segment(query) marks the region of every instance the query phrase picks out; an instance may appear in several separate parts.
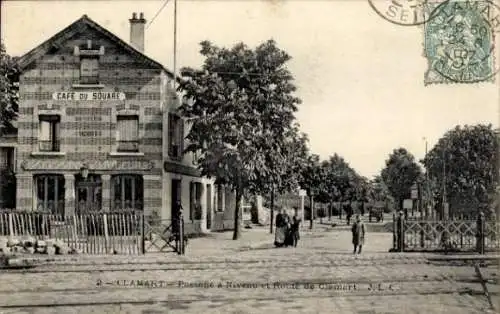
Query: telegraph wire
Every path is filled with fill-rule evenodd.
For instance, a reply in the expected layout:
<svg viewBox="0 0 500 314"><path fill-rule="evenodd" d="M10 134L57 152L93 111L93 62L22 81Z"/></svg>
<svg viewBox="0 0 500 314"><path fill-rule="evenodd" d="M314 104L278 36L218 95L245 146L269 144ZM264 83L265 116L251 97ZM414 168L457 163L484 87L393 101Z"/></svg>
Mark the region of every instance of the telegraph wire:
<svg viewBox="0 0 500 314"><path fill-rule="evenodd" d="M168 4L169 0L165 0L165 1L161 8L159 9L150 22L147 26L146 29L148 29L152 24L157 17L165 7Z"/></svg>

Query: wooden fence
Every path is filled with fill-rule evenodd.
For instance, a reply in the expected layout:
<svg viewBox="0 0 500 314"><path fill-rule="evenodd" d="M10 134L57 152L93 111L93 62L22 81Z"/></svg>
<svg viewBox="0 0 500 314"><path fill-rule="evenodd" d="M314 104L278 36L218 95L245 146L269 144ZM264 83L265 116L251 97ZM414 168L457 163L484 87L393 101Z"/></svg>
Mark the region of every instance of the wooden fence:
<svg viewBox="0 0 500 314"><path fill-rule="evenodd" d="M432 220L427 218L417 219L406 219L401 212L399 216L394 215L394 223L393 250L401 252L418 251L468 252L477 252L482 254L488 251L500 251L500 234L499 225L495 218L487 219L481 214L475 217L456 217L446 220Z"/></svg>
<svg viewBox="0 0 500 314"><path fill-rule="evenodd" d="M85 254L144 254L144 217L142 213L133 211L123 212L90 213L70 216L64 216L38 212L23 212L11 210L1 210L0 215L0 236L20 238L31 237L37 240L58 240L64 242L69 248Z"/></svg>

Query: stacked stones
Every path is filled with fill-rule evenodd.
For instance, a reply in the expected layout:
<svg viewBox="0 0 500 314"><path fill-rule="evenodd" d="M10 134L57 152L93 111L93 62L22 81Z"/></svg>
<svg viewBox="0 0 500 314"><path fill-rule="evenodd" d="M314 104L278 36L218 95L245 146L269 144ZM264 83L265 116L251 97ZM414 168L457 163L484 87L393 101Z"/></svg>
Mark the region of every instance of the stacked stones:
<svg viewBox="0 0 500 314"><path fill-rule="evenodd" d="M31 237L27 237L21 240L16 238L4 239L0 240L0 251L2 255L32 254L64 255L69 254L73 254L77 253L75 249L70 249L63 241L55 239L41 240L37 240Z"/></svg>

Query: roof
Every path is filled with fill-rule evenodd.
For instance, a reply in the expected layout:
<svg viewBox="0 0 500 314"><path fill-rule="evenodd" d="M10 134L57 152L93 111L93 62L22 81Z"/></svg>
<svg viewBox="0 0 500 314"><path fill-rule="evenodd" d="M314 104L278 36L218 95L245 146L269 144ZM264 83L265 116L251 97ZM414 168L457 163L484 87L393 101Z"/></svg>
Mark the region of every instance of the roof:
<svg viewBox="0 0 500 314"><path fill-rule="evenodd" d="M59 48L63 43L74 35L85 26L87 26L99 32L112 41L130 53L148 64L163 70L172 78L174 77L173 73L158 62L150 58L123 40L94 21L90 19L87 15L83 15L82 17L71 24L67 27L56 34L21 57L17 59L19 65L22 71L23 70L35 61L47 53L52 48Z"/></svg>

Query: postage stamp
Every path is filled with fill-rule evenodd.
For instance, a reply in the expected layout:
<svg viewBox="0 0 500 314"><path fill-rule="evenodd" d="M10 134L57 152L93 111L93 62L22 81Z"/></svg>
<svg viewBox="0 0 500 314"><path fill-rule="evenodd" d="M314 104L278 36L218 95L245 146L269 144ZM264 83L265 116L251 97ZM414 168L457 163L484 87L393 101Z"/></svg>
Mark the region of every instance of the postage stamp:
<svg viewBox="0 0 500 314"><path fill-rule="evenodd" d="M452 0L440 6L434 17L424 24L424 54L428 62L428 68L425 74L424 85L444 83L473 83L489 81L493 81L497 72L495 65L495 34L493 20L498 8L491 2L483 0L478 1L470 0Z"/></svg>

